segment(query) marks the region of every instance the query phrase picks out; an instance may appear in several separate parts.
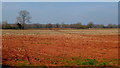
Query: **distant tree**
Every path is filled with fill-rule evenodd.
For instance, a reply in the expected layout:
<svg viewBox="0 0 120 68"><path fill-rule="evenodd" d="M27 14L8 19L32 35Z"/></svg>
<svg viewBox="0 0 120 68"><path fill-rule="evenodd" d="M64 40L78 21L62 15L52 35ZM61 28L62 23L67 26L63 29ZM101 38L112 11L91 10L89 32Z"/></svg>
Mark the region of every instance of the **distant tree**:
<svg viewBox="0 0 120 68"><path fill-rule="evenodd" d="M104 28L106 27L102 24L94 24L94 28Z"/></svg>
<svg viewBox="0 0 120 68"><path fill-rule="evenodd" d="M66 24L63 22L62 22L60 27L63 28L70 28L70 24Z"/></svg>
<svg viewBox="0 0 120 68"><path fill-rule="evenodd" d="M86 25L82 25L81 27L82 29L86 29L88 27Z"/></svg>
<svg viewBox="0 0 120 68"><path fill-rule="evenodd" d="M108 28L112 28L112 24L108 24L107 26Z"/></svg>
<svg viewBox="0 0 120 68"><path fill-rule="evenodd" d="M118 28L120 28L120 24L118 24Z"/></svg>
<svg viewBox="0 0 120 68"><path fill-rule="evenodd" d="M60 26L60 24L56 23L55 26L57 28L61 27Z"/></svg>
<svg viewBox="0 0 120 68"><path fill-rule="evenodd" d="M52 28L54 26L50 23L48 24L46 24L46 28Z"/></svg>
<svg viewBox="0 0 120 68"><path fill-rule="evenodd" d="M18 20L15 22L21 24L22 28L23 30L24 28L26 23L30 23L30 18L31 20L30 13L29 12L25 10L21 10L19 13L19 15L16 19Z"/></svg>
<svg viewBox="0 0 120 68"><path fill-rule="evenodd" d="M87 25L88 28L93 28L94 27L94 23L93 22L89 22Z"/></svg>
<svg viewBox="0 0 120 68"><path fill-rule="evenodd" d="M79 23L75 24L75 28L79 29L82 28L82 23L81 22L77 22Z"/></svg>
<svg viewBox="0 0 120 68"><path fill-rule="evenodd" d="M81 29L87 28L84 24L83 26L81 22L79 22L75 24L70 24L71 29L72 28Z"/></svg>
<svg viewBox="0 0 120 68"><path fill-rule="evenodd" d="M63 28L64 28L64 22L62 22L60 27Z"/></svg>
<svg viewBox="0 0 120 68"><path fill-rule="evenodd" d="M2 21L2 29L11 29L12 28L10 24L9 25L7 21Z"/></svg>
<svg viewBox="0 0 120 68"><path fill-rule="evenodd" d="M22 25L19 23L17 23L18 28L21 29L22 29Z"/></svg>
<svg viewBox="0 0 120 68"><path fill-rule="evenodd" d="M118 28L118 25L114 24L108 24L107 27L110 28Z"/></svg>

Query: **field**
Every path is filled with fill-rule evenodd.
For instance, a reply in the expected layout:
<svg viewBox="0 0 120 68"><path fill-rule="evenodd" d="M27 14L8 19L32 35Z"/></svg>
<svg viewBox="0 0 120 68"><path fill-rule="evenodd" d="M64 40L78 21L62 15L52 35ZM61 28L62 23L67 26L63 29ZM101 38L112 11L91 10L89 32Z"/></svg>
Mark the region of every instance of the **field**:
<svg viewBox="0 0 120 68"><path fill-rule="evenodd" d="M65 30L2 30L2 61L3 65L18 66L117 66L118 64L118 30L116 29L71 29L67 30L67 29Z"/></svg>

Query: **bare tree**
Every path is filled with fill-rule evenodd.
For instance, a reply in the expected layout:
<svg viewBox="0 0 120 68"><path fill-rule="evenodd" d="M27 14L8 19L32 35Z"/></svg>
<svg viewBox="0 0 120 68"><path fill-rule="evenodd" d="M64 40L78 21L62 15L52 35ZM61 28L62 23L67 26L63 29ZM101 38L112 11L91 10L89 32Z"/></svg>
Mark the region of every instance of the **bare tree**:
<svg viewBox="0 0 120 68"><path fill-rule="evenodd" d="M87 25L89 29L94 27L94 23L93 22L89 22Z"/></svg>
<svg viewBox="0 0 120 68"><path fill-rule="evenodd" d="M31 20L30 13L29 12L25 10L21 10L19 13L19 16L15 19L17 19L16 23L18 24L18 23L22 25L22 29L26 28L25 27L25 24L28 23L30 23L30 18Z"/></svg>

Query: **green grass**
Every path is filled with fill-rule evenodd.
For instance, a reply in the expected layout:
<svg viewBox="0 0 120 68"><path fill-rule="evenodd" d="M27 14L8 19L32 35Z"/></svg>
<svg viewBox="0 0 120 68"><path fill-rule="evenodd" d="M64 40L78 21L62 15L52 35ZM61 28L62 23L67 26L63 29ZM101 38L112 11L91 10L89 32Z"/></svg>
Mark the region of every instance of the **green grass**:
<svg viewBox="0 0 120 68"><path fill-rule="evenodd" d="M67 59L63 59L59 61L67 64L64 65L68 64L67 65L71 66L72 65L82 66L80 65L91 66L112 66L113 64L117 64L118 59L117 61L115 58L115 62L113 58L113 60L111 59L112 60L108 59L103 59L102 61L98 61L95 59L85 59L73 58L73 60Z"/></svg>
<svg viewBox="0 0 120 68"><path fill-rule="evenodd" d="M17 59L17 61L25 61L22 59Z"/></svg>
<svg viewBox="0 0 120 68"><path fill-rule="evenodd" d="M113 66L111 65L107 62L102 62L97 65L98 66Z"/></svg>
<svg viewBox="0 0 120 68"><path fill-rule="evenodd" d="M118 59L103 59L99 61L95 59L85 59L86 58L72 57L72 58L62 58L60 57L59 60L56 60L51 58L47 58L45 60L51 61L51 64L55 65L62 64L63 66L113 66L114 64L117 64ZM19 66L31 66L31 64L29 64L30 63L24 60L19 59L17 61L22 61L22 63L19 63L19 62L16 64L17 67L19 65ZM41 60L39 58L35 58L35 60L38 60L38 61ZM43 68L44 68L44 65ZM60 59L61 58L61 59ZM41 67L42 67L42 66Z"/></svg>
<svg viewBox="0 0 120 68"><path fill-rule="evenodd" d="M64 66L66 67L71 65L65 64Z"/></svg>
<svg viewBox="0 0 120 68"><path fill-rule="evenodd" d="M98 61L94 59L85 59L85 61L81 62L81 65L96 65Z"/></svg>
<svg viewBox="0 0 120 68"><path fill-rule="evenodd" d="M30 64L28 64L29 62L25 60L19 59L16 61L22 61L20 62L15 62L17 63L13 66L33 66Z"/></svg>
<svg viewBox="0 0 120 68"><path fill-rule="evenodd" d="M52 62L52 64L59 64L56 62Z"/></svg>
<svg viewBox="0 0 120 68"><path fill-rule="evenodd" d="M60 59L58 60L54 59L54 57L52 58L47 58L43 60L46 60L52 62L49 64L57 65L61 64L60 65L62 64L64 66L110 66L117 65L117 61L120 59L104 59L97 61L99 60L93 59L87 59L84 57L85 58L81 57L71 57L67 58L63 57L55 57L56 58ZM20 59L16 60L21 62L23 63L17 63L17 67L18 65L21 66L30 66L32 65L28 63L30 62ZM39 58L34 58L34 59L39 61L41 59Z"/></svg>
<svg viewBox="0 0 120 68"><path fill-rule="evenodd" d="M45 66L40 66L37 68L48 68Z"/></svg>

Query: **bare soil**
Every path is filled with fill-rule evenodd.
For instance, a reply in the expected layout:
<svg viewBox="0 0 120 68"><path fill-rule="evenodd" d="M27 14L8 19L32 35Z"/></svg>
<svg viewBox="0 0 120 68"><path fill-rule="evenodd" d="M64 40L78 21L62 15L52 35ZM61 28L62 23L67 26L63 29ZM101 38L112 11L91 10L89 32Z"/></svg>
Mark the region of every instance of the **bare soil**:
<svg viewBox="0 0 120 68"><path fill-rule="evenodd" d="M82 34L68 33L64 33L65 31L63 33L59 34L58 33L54 34L38 34L28 35L24 34L20 35L19 34L15 35L15 33L13 36L12 32L8 34L7 33L2 35L2 61L3 65L21 66L25 66L29 65L36 66L60 66L71 65L75 66L78 64L74 63L72 63L70 62L74 60L89 59L95 59L100 62L101 62L106 59L111 61L109 64L113 65L117 65L116 61L115 63L114 63L110 60L113 60L118 59L118 35L116 34L110 35L104 34L106 35L100 35ZM60 31L55 31L58 32L60 33ZM27 33L30 32L29 30ZM4 31L3 33L5 33ZM20 33L22 33L21 31Z"/></svg>

